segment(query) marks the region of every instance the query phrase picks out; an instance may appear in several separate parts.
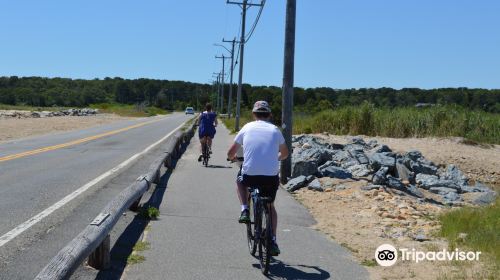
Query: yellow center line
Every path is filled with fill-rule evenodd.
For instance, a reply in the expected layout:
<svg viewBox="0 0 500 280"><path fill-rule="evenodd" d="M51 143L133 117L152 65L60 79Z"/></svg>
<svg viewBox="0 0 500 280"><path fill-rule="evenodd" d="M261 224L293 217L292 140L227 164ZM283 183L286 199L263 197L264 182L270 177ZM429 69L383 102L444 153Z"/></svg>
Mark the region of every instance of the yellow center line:
<svg viewBox="0 0 500 280"><path fill-rule="evenodd" d="M55 150L87 142L108 136L116 134L136 128L149 124L159 121L160 119L155 120L137 124L119 129L100 134L80 139L56 145L41 148L37 149L16 154L8 155L9 156L0 157L0 162L8 161L28 156Z"/></svg>

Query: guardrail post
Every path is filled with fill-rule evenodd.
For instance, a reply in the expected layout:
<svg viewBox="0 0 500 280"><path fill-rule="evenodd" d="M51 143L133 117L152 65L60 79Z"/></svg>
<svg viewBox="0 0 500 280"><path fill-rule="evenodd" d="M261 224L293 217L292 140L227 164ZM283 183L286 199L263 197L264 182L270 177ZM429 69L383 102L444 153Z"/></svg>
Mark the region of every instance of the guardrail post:
<svg viewBox="0 0 500 280"><path fill-rule="evenodd" d="M92 267L99 270L104 270L109 268L110 266L110 235L108 234L103 241L96 249L93 253L91 253L88 259L88 264Z"/></svg>
<svg viewBox="0 0 500 280"><path fill-rule="evenodd" d="M158 184L160 183L161 176L161 172L160 169L158 169L153 180L153 183Z"/></svg>
<svg viewBox="0 0 500 280"><path fill-rule="evenodd" d="M142 197L142 194L138 199L131 204L129 208L130 211L137 212L139 209L140 202Z"/></svg>

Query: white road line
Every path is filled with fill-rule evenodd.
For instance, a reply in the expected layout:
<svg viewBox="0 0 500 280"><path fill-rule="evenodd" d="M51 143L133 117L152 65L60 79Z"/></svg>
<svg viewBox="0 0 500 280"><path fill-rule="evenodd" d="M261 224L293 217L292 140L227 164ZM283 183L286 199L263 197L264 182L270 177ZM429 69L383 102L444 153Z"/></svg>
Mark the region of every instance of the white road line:
<svg viewBox="0 0 500 280"><path fill-rule="evenodd" d="M154 148L174 133L178 129L182 127L186 123L183 123L158 141L154 143L141 152L134 155L117 166L99 176L81 187L75 191L41 212L31 218L0 237L0 247L1 247L28 229L39 222L43 219L48 216L52 213L77 197L101 181L110 176L116 173L128 165L141 156L145 154Z"/></svg>

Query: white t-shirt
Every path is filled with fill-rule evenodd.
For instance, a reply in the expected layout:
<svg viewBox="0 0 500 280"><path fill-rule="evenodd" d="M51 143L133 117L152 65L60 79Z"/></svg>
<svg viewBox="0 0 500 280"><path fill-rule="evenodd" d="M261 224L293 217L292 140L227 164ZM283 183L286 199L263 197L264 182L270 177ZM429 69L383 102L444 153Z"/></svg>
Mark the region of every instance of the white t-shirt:
<svg viewBox="0 0 500 280"><path fill-rule="evenodd" d="M241 129L235 138L235 142L243 146L244 156L244 161L242 167L242 174L251 175L255 175L274 176L278 174L279 170L279 161L278 157L279 153L279 146L285 143L284 137L279 129L271 123L259 120L248 123Z"/></svg>

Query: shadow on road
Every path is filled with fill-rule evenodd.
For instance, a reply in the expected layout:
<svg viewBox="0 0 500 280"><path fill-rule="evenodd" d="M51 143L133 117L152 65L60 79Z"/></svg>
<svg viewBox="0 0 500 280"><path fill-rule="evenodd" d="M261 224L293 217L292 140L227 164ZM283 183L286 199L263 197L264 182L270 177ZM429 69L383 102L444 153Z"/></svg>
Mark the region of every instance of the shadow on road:
<svg viewBox="0 0 500 280"><path fill-rule="evenodd" d="M207 168L225 168L229 169L233 168L231 166L215 165L208 165Z"/></svg>
<svg viewBox="0 0 500 280"><path fill-rule="evenodd" d="M269 279L294 279L313 280L317 280L330 279L330 273L316 266L300 265L301 264L293 265L286 264L278 260L273 260L275 261L271 263L269 273L267 277ZM253 264L254 268L260 269L260 264Z"/></svg>
<svg viewBox="0 0 500 280"><path fill-rule="evenodd" d="M107 270L101 270L95 279L102 280L120 280L127 265L128 258L132 254L134 246L140 239L150 221L141 216L137 212L134 218L119 237L111 250L111 267ZM147 201L142 204L142 208L154 207L159 209L164 197L164 194L168 186L168 182L172 173L169 169L162 176L159 184L157 184ZM182 146L181 155L184 153L189 143L189 141ZM174 170L178 160L174 160L172 163Z"/></svg>

